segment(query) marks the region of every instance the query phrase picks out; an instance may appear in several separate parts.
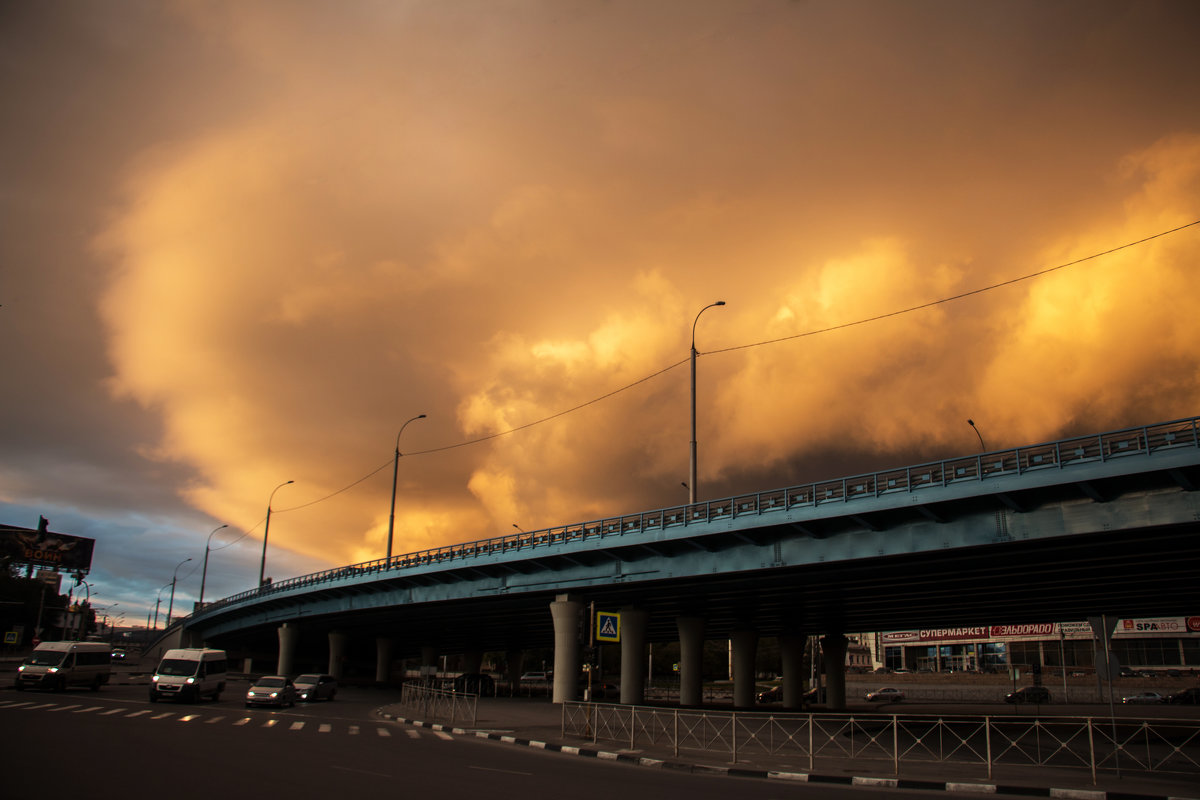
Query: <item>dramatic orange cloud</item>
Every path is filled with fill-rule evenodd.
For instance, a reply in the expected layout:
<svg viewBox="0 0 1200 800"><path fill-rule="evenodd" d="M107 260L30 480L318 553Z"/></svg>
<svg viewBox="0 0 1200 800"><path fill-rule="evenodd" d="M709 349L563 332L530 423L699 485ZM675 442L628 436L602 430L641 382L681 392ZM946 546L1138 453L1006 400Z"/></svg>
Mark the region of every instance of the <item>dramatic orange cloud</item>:
<svg viewBox="0 0 1200 800"><path fill-rule="evenodd" d="M44 501L84 508L137 506L141 492L182 530L227 522L253 549L272 489L275 493L268 572L381 557L386 547L394 444L405 419L398 479L395 550L404 551L685 502L688 475L690 335L696 322L700 496L708 498L975 451L974 418L991 448L1193 414L1199 379L1199 225L1024 281L1012 280L1200 220L1200 105L1185 102L1198 69L1194 3L961 3L567 2L462 3L183 3L117 23L98 15L80 22L79 38L104 55L74 62L48 24L31 15L22 58L41 65L47 92L22 95L41 127L13 139L10 152L35 152L13 195L50 201L8 205L0 241L38 232L16 257L42 266L30 285L70 287L56 325L57 353L53 406L8 399L23 467L0 469L0 499L23 508ZM68 493L55 478L66 463L86 474ZM49 96L73 98L65 125ZM88 100L62 90L88 77ZM73 248L62 243L66 223L81 230Z"/></svg>

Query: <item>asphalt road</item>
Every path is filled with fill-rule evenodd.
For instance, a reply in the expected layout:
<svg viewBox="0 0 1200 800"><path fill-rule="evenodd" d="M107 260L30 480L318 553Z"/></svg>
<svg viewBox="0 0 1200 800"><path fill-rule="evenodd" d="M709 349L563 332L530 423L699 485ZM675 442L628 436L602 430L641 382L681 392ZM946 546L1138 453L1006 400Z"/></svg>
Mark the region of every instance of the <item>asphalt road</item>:
<svg viewBox="0 0 1200 800"><path fill-rule="evenodd" d="M0 753L6 766L0 777L3 797L21 800L76 794L96 799L168 796L174 800L284 796L290 800L365 796L388 797L415 792L451 798L563 798L567 800L645 800L687 796L691 800L742 798L827 798L913 796L912 792L798 784L714 775L699 775L575 757L406 726L374 716L374 709L392 700L392 693L343 688L335 701L280 710L244 709L236 683L221 701L197 704L149 703L144 686L111 686L96 692L82 690L53 693L6 691L0 694Z"/></svg>

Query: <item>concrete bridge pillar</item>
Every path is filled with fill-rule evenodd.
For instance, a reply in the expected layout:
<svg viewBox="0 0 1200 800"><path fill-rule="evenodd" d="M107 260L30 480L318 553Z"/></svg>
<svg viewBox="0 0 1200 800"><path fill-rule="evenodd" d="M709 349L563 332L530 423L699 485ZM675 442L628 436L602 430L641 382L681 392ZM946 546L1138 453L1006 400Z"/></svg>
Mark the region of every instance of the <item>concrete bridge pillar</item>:
<svg viewBox="0 0 1200 800"><path fill-rule="evenodd" d="M279 652L277 664L277 675L291 675L294 671L295 652L299 634L298 628L290 623L284 623L277 630L279 645Z"/></svg>
<svg viewBox="0 0 1200 800"><path fill-rule="evenodd" d="M389 681L390 675L390 669L393 658L393 651L394 643L392 639L388 637L376 637L376 664L375 681L381 684L385 684Z"/></svg>
<svg viewBox="0 0 1200 800"><path fill-rule="evenodd" d="M733 649L733 702L735 707L752 707L755 702L755 663L758 634L751 630L739 630L734 632L731 638Z"/></svg>
<svg viewBox="0 0 1200 800"><path fill-rule="evenodd" d="M830 633L822 638L826 684L826 699L828 708L832 710L846 710L845 666L845 659L849 641L842 633Z"/></svg>
<svg viewBox="0 0 1200 800"><path fill-rule="evenodd" d="M347 646L349 638L347 634L335 631L331 631L328 635L329 641L329 655L328 674L340 679L344 677L344 667L346 660Z"/></svg>
<svg viewBox="0 0 1200 800"><path fill-rule="evenodd" d="M509 685L510 696L516 696L518 689L520 676L523 672L523 667L524 653L520 650L510 650L506 652L506 674Z"/></svg>
<svg viewBox="0 0 1200 800"><path fill-rule="evenodd" d="M565 594L558 596L550 605L553 620L555 643L554 654L553 703L559 703L577 700L580 666L579 637L583 603Z"/></svg>
<svg viewBox="0 0 1200 800"><path fill-rule="evenodd" d="M437 668L437 649L431 645L426 645L421 647L421 665L420 663L422 678L429 670L425 668L432 668L435 672Z"/></svg>
<svg viewBox="0 0 1200 800"><path fill-rule="evenodd" d="M647 629L649 614L644 610L632 607L626 607L621 610L621 671L620 702L624 704L643 704L645 695L646 663L645 650Z"/></svg>
<svg viewBox="0 0 1200 800"><path fill-rule="evenodd" d="M690 706L695 707L703 704L703 654L705 619L697 616L682 616L677 618L680 647L680 705L686 707Z"/></svg>
<svg viewBox="0 0 1200 800"><path fill-rule="evenodd" d="M805 637L797 632L789 632L780 636L779 643L781 654L781 672L783 692L783 707L789 709L798 709L802 706L803 694L803 657L805 642Z"/></svg>

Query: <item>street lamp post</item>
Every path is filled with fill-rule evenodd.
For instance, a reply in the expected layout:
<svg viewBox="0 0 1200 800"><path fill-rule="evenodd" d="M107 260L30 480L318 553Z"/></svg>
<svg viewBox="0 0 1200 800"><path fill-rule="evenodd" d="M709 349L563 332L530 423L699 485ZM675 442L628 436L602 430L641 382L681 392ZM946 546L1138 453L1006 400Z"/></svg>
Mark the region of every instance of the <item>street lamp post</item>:
<svg viewBox="0 0 1200 800"><path fill-rule="evenodd" d="M154 630L157 630L157 623L161 601L161 596L162 592L173 584L169 583L163 585L158 591L155 608L154 617L154 625L153 623Z"/></svg>
<svg viewBox="0 0 1200 800"><path fill-rule="evenodd" d="M398 467L398 462L401 455L399 448L400 437L408 424L419 419L425 419L427 415L423 413L406 421L401 427L397 435L394 454L394 460L393 479L386 554L389 565L392 555L394 524L395 505L397 489Z"/></svg>
<svg viewBox="0 0 1200 800"><path fill-rule="evenodd" d="M275 492L284 486L294 483L291 479L274 488L269 498L264 534L262 556L260 567L259 587L263 587L265 576L265 563L269 531L269 526L271 514L271 506Z"/></svg>
<svg viewBox="0 0 1200 800"><path fill-rule="evenodd" d="M179 563L175 569L171 584L171 590L167 620L167 628L169 628L171 624L173 608L173 601L177 578L178 570L183 564L193 560L189 557Z"/></svg>
<svg viewBox="0 0 1200 800"><path fill-rule="evenodd" d="M202 572L202 579L201 583L198 603L201 608L203 607L204 593L205 589L207 566L211 544L211 540L214 534L229 526L227 525L221 525L210 533L207 539Z"/></svg>
<svg viewBox="0 0 1200 800"><path fill-rule="evenodd" d="M986 452L986 446L979 430L973 420L974 419L968 419L967 421L969 425L973 428L976 433L981 445L981 452Z"/></svg>
<svg viewBox="0 0 1200 800"><path fill-rule="evenodd" d="M690 466L688 487L689 493L689 504L695 504L697 497L697 447L696 424L696 361L698 353L695 344L695 331L700 315L709 308L726 305L724 301L717 301L701 309L697 314L693 322L690 354L691 374L691 429L690 452Z"/></svg>

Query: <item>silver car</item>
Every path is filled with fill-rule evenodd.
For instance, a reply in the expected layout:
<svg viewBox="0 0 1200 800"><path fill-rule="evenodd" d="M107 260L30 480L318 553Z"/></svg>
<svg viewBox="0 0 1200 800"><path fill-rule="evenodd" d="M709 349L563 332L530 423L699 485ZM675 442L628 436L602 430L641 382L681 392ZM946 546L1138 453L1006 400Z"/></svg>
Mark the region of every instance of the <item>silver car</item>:
<svg viewBox="0 0 1200 800"><path fill-rule="evenodd" d="M285 676L273 675L262 677L253 683L246 695L245 702L246 707L257 706L266 706L287 707L294 706L297 695L296 688L292 680Z"/></svg>
<svg viewBox="0 0 1200 800"><path fill-rule="evenodd" d="M297 697L302 702L306 702L324 699L333 700L337 691L337 680L332 675L324 674L301 674L294 681Z"/></svg>

